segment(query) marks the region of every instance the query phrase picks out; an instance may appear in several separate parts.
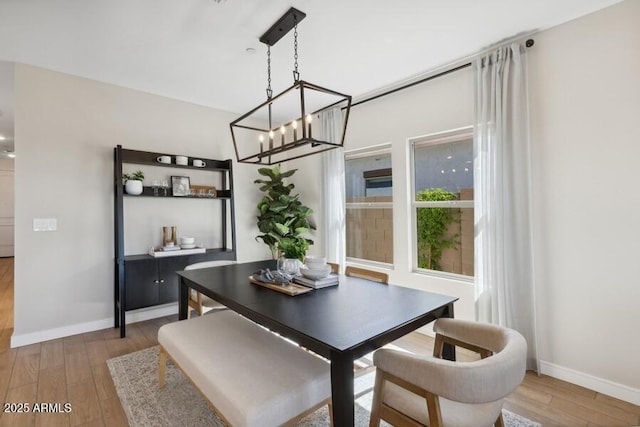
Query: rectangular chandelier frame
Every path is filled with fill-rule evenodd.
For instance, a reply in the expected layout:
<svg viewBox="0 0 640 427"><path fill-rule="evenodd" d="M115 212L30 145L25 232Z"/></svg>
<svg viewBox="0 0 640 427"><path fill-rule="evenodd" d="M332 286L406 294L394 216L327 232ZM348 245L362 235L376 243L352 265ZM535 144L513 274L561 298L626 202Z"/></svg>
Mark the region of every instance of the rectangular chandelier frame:
<svg viewBox="0 0 640 427"><path fill-rule="evenodd" d="M230 123L233 142L237 160L241 163L271 165L316 154L343 146L352 99L351 95L346 95L299 79L289 88L267 100L239 118ZM313 136L310 116L315 116L319 113L338 106L344 110L344 116L341 132L334 141L329 141L322 137L318 138ZM285 136L284 124L274 125L272 119L272 108L278 101L294 90L299 90L299 114L295 113L289 124L293 124L293 139ZM313 111L308 111L305 102L305 95L310 96L313 92L336 97L337 101ZM260 110L268 108L268 118L263 126L250 122L250 118ZM253 134L256 138L240 138L241 132ZM296 125L299 120L301 124L300 138L297 138L297 130ZM253 150L245 145L252 145ZM242 154L246 152L253 153L248 155ZM267 135L267 142L263 139ZM281 140L277 141L280 134Z"/></svg>

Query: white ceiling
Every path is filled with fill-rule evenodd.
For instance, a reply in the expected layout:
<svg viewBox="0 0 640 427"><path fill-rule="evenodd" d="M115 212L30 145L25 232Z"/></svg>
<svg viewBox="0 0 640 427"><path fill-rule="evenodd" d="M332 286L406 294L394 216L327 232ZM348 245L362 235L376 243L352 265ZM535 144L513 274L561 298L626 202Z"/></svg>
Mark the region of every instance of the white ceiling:
<svg viewBox="0 0 640 427"><path fill-rule="evenodd" d="M501 40L551 27L616 3L620 0L241 0L0 0L0 61L21 62L181 100L239 113L245 112L266 99L266 47L257 40L291 5L308 14L299 26L299 70L303 79L356 97L473 54ZM293 54L292 31L272 48L272 88L277 93L292 84ZM0 111L10 113L7 97L0 93ZM246 48L255 48L255 54L246 53Z"/></svg>

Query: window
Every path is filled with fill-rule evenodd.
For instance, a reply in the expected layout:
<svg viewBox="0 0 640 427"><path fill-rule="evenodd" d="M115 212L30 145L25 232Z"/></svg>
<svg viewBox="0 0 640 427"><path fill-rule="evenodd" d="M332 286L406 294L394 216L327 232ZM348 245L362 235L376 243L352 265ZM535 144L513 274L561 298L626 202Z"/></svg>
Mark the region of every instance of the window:
<svg viewBox="0 0 640 427"><path fill-rule="evenodd" d="M346 189L346 258L389 264L393 263L393 238L392 175L390 147L386 146L370 150L347 153L345 161Z"/></svg>
<svg viewBox="0 0 640 427"><path fill-rule="evenodd" d="M474 276L474 260L473 141L472 129L466 129L444 133L418 139L412 142L413 188L412 204L413 208L414 250L414 269L437 271L468 276Z"/></svg>

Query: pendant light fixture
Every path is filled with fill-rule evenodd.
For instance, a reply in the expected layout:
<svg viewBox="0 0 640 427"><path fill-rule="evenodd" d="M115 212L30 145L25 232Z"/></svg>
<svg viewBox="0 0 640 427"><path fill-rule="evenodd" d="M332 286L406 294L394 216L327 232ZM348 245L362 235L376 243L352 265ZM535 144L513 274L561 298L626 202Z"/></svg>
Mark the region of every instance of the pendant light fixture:
<svg viewBox="0 0 640 427"><path fill-rule="evenodd" d="M290 8L259 40L267 46L267 100L229 124L238 162L265 165L271 165L307 156L343 146L352 97L302 80L298 71L298 51L297 26L300 21L305 18L306 14L294 8ZM271 47L292 29L294 29L294 56L293 85L273 97L271 86ZM336 107L342 109L344 117L341 133L335 136L325 135L317 115L321 112Z"/></svg>

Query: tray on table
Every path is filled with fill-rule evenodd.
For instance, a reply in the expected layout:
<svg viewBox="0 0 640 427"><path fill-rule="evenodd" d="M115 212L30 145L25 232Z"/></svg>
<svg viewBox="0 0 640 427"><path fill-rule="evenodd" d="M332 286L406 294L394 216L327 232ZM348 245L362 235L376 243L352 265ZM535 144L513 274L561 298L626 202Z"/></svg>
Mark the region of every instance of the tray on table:
<svg viewBox="0 0 640 427"><path fill-rule="evenodd" d="M255 275L250 275L249 279L251 283L279 292L292 296L294 296L312 291L313 291L313 288L306 287L295 283L291 282L286 285L281 285L274 283L262 281L258 279Z"/></svg>

